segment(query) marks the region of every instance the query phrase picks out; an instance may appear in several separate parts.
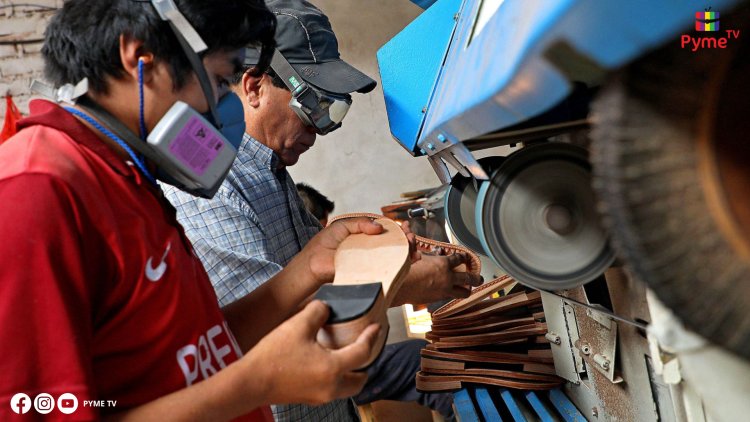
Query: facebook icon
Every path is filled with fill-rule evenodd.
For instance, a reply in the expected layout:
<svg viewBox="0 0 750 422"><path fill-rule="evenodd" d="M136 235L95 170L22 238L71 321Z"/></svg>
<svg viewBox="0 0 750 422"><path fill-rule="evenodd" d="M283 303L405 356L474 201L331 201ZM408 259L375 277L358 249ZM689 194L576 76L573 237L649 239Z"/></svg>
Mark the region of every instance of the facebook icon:
<svg viewBox="0 0 750 422"><path fill-rule="evenodd" d="M15 413L19 414L23 414L27 413L30 409L31 405L31 400L29 396L23 393L16 393L11 399L10 404L11 408Z"/></svg>

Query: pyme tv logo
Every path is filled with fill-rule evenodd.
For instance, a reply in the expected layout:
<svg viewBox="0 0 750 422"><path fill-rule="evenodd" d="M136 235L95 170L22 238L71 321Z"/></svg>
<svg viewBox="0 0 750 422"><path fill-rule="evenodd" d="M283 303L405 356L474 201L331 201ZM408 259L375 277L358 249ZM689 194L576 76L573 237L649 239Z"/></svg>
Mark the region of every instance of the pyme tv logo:
<svg viewBox="0 0 750 422"><path fill-rule="evenodd" d="M696 12L695 17L695 30L701 32L714 32L719 31L720 27L720 16L719 12L710 11L710 7L702 12Z"/></svg>
<svg viewBox="0 0 750 422"><path fill-rule="evenodd" d="M720 24L719 19L720 15L719 12L710 11L710 7L703 12L696 12L695 17L695 30L700 33L683 34L680 37L680 44L682 49L689 49L694 53L704 49L725 49L735 40L740 38L740 29L726 29L719 33L719 28ZM730 21L732 15L730 13Z"/></svg>

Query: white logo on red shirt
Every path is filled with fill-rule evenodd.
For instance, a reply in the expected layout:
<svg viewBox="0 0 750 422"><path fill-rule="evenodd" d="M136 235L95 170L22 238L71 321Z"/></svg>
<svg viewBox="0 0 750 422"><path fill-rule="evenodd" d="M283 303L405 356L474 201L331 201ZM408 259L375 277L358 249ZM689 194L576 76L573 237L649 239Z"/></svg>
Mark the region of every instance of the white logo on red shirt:
<svg viewBox="0 0 750 422"><path fill-rule="evenodd" d="M154 268L152 264L152 257L149 258L146 264L145 270L145 274L148 279L152 282L156 282L160 280L164 274L167 268L167 263L166 265L165 259L170 250L171 246L171 242L168 244L159 264L159 265Z"/></svg>
<svg viewBox="0 0 750 422"><path fill-rule="evenodd" d="M231 362L242 356L240 348L225 321L221 324L217 324L206 331L205 335L199 335L197 344L189 344L179 349L176 354L177 362L185 377L187 387L200 380L208 378L227 366Z"/></svg>

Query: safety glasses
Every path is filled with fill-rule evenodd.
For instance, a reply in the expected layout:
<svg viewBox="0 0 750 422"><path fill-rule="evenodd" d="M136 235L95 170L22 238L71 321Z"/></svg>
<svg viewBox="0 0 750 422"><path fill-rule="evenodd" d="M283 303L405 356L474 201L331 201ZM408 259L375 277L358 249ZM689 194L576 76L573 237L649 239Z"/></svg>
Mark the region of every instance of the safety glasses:
<svg viewBox="0 0 750 422"><path fill-rule="evenodd" d="M315 129L318 134L324 135L339 128L351 105L352 101L351 96L347 94L335 94L317 89L303 79L277 49L273 55L270 66L279 76L292 93L292 97L289 103L290 107L306 125Z"/></svg>

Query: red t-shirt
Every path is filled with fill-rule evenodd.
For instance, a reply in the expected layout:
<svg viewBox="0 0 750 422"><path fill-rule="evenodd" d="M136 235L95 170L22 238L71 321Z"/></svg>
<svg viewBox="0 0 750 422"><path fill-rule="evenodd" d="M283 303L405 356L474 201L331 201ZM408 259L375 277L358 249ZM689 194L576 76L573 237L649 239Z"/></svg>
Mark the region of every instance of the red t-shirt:
<svg viewBox="0 0 750 422"><path fill-rule="evenodd" d="M0 146L0 352L0 419L4 420L13 415L9 402L16 393L26 393L32 401L39 393L48 393L56 400L62 393L72 393L78 399L78 408L71 417L88 419L133 408L207 378L239 358L240 351L225 322L209 280L176 218L174 209L151 184L73 116L53 103L38 100L31 103L32 116L18 123L20 132ZM250 420L272 420L267 406L247 415ZM84 402L93 400L116 401L116 407L92 407ZM66 416L56 407L48 416ZM29 415L39 415L32 405Z"/></svg>

